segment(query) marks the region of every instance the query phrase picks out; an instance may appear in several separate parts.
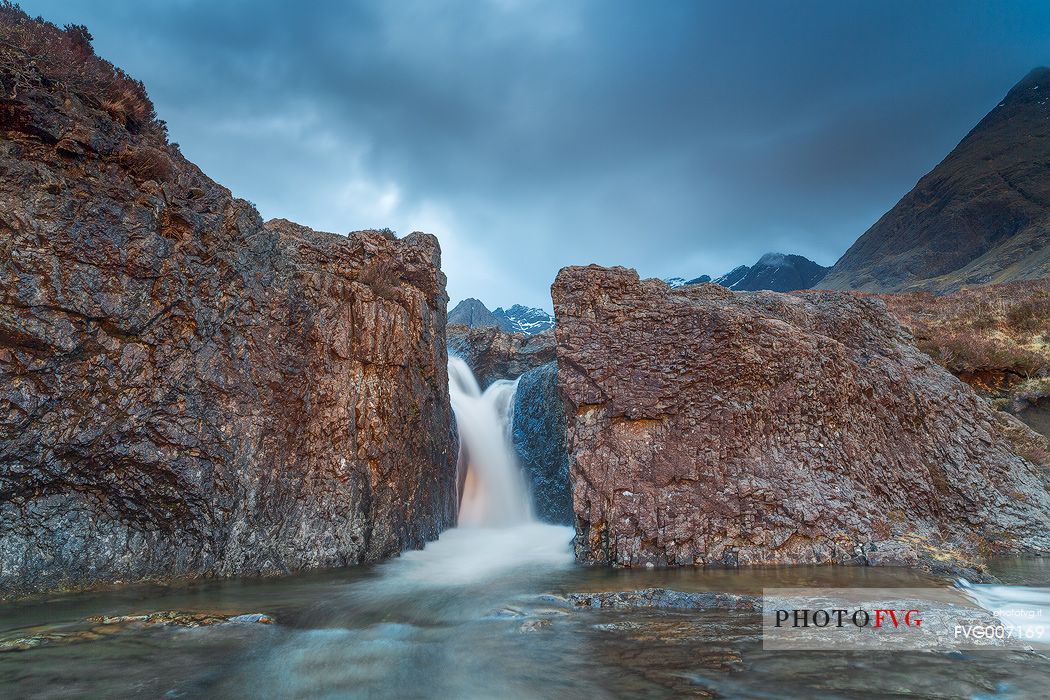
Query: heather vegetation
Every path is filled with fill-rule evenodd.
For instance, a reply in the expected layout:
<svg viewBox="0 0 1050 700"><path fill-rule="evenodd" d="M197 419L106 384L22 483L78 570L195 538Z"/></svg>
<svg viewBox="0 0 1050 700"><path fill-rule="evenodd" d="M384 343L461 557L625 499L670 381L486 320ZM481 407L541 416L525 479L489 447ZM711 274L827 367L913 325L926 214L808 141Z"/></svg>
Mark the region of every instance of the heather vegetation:
<svg viewBox="0 0 1050 700"><path fill-rule="evenodd" d="M50 89L59 87L74 94L87 104L104 111L133 134L145 134L166 138L165 124L160 121L142 83L95 54L91 42L93 37L85 26L67 24L63 29L41 18L32 18L16 4L6 0L0 0L0 90L4 99L16 100L26 91L38 86Z"/></svg>
<svg viewBox="0 0 1050 700"><path fill-rule="evenodd" d="M927 292L880 296L892 311L912 332L919 347L939 363L983 392L998 397L1050 394L1050 280L1034 280L972 288L939 297Z"/></svg>

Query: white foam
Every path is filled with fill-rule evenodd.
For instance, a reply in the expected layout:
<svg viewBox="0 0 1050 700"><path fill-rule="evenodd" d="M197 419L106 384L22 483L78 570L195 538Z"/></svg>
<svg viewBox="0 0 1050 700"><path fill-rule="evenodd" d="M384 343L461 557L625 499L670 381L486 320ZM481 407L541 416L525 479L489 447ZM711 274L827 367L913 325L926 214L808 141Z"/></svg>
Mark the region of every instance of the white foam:
<svg viewBox="0 0 1050 700"><path fill-rule="evenodd" d="M532 522L511 527L491 528L457 528L444 532L437 541L429 543L423 550L409 552L383 565L383 585L400 584L413 587L458 586L492 579L522 568L533 570L551 570L570 567L574 560L570 545L574 533L572 528Z"/></svg>

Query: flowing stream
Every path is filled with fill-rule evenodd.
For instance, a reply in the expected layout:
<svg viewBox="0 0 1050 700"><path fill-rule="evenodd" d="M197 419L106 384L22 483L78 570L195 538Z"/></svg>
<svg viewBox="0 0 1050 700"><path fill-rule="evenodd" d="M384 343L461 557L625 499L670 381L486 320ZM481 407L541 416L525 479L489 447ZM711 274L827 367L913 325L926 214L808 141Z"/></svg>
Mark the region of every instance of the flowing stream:
<svg viewBox="0 0 1050 700"><path fill-rule="evenodd" d="M0 640L49 637L47 644L0 654L0 697L83 698L524 698L719 697L742 698L1044 698L1050 683L1050 658L1032 651L926 653L776 652L762 650L760 614L745 610L577 609L565 603L567 593L661 588L758 594L766 587L954 587L954 582L905 569L849 567L780 567L731 570L618 570L576 565L571 554L572 529L533 521L527 491L507 435L514 383L498 383L482 392L465 364L450 362L451 392L463 445L460 524L423 549L380 564L279 578L187 582L173 585L141 585L0 604ZM126 615L165 610L268 614L277 624L230 623L204 627L99 626L86 620L93 615ZM1050 559L1009 559L991 563L991 571L1006 582L1035 587L1050 585ZM959 585L986 607L1021 598L1044 608L1047 600L1000 587Z"/></svg>

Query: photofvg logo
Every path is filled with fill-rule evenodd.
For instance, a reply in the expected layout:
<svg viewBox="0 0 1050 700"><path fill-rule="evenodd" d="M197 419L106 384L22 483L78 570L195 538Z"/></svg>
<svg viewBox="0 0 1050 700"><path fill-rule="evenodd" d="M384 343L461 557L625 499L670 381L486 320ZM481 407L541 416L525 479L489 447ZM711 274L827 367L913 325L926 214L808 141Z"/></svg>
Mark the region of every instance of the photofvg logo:
<svg viewBox="0 0 1050 700"><path fill-rule="evenodd" d="M850 610L843 608L813 610L812 609L779 609L775 611L776 627L789 626L796 628L813 626L819 628L824 628L832 625L839 627L849 624L862 628L870 626L880 628L885 624L891 624L895 628L902 625L906 627L920 627L922 622L919 609L887 609L881 608L872 610L860 609Z"/></svg>
<svg viewBox="0 0 1050 700"><path fill-rule="evenodd" d="M1050 651L1050 589L1008 586L968 586L937 588L786 588L765 589L763 599L763 648L773 650L930 650L1036 648Z"/></svg>

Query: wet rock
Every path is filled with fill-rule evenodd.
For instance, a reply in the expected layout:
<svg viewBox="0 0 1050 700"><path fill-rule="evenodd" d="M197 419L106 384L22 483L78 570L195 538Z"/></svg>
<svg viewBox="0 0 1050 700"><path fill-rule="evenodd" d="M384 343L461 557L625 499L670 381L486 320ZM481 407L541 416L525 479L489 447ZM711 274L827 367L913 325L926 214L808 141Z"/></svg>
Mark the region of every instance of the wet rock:
<svg viewBox="0 0 1050 700"><path fill-rule="evenodd" d="M646 608L704 610L722 609L737 610L761 610L762 606L761 596L712 592L684 592L661 588L648 588L639 590L615 592L571 593L566 596L575 608L608 609Z"/></svg>
<svg viewBox="0 0 1050 700"><path fill-rule="evenodd" d="M158 611L143 614L114 616L91 616L84 621L94 626L87 628L52 629L40 628L35 633L8 639L0 639L0 652L25 651L46 645L80 643L98 640L124 630L157 627L197 628L225 624L256 624L273 625L276 621L272 616L261 613L237 614L209 613L199 613L180 611Z"/></svg>
<svg viewBox="0 0 1050 700"><path fill-rule="evenodd" d="M102 625L121 625L136 624L144 626L174 626L191 628L226 623L274 624L274 617L261 613L237 614L232 615L217 613L199 613L179 611L160 611L143 614L116 616L94 616L86 619L90 622Z"/></svg>
<svg viewBox="0 0 1050 700"><path fill-rule="evenodd" d="M1050 495L1039 454L1022 450L1023 437L1039 438L1017 420L995 409L914 346L909 335L879 301L838 292L736 293L722 299L691 285L672 290L658 280L640 280L633 270L592 266L563 268L552 289L557 319L558 376L567 411L567 439L580 561L630 566L741 565L776 563L843 563L855 558L858 545L874 553L874 563L910 562L909 546L922 567L933 561L963 566L985 555L1050 550Z"/></svg>
<svg viewBox="0 0 1050 700"><path fill-rule="evenodd" d="M237 615L229 618L229 622L240 623L275 624L275 619L268 615L260 613L252 613L248 614Z"/></svg>
<svg viewBox="0 0 1050 700"><path fill-rule="evenodd" d="M471 369L482 389L499 379L514 379L531 369L553 361L555 357L553 332L548 331L532 335L509 333L497 327L470 327L459 325L449 325L447 329L448 352L463 359Z"/></svg>
<svg viewBox="0 0 1050 700"><path fill-rule="evenodd" d="M620 621L622 622L598 624L591 626L595 629L608 632L621 632L638 630L643 626L638 623L629 621Z"/></svg>
<svg viewBox="0 0 1050 700"><path fill-rule="evenodd" d="M572 603L567 597L560 595L547 593L537 596L537 601L558 608L565 608L572 607Z"/></svg>
<svg viewBox="0 0 1050 700"><path fill-rule="evenodd" d="M208 178L154 124L147 128L104 110L79 80L94 73L113 75L112 67L91 55L71 74L42 75L55 61L3 42L0 85L20 85L0 113L0 597L107 582L177 577L269 574L374 561L423 544L455 522L455 448L448 397L444 328L447 301L436 238L418 232L401 239L373 230L340 237L279 220L264 224L255 208ZM65 44L57 39L32 43L34 51Z"/></svg>
<svg viewBox="0 0 1050 700"><path fill-rule="evenodd" d="M0 652L26 651L48 644L64 641L70 639L70 635L57 633L49 633L22 637L6 640L0 640Z"/></svg>
<svg viewBox="0 0 1050 700"><path fill-rule="evenodd" d="M565 441L565 413L557 382L557 363L551 362L524 373L519 379L514 400L512 434L513 443L520 463L528 479L536 517L545 522L562 525L573 525L572 496L569 481L569 464Z"/></svg>
<svg viewBox="0 0 1050 700"><path fill-rule="evenodd" d="M919 555L914 546L906 542L889 541L878 545L872 544L862 550L862 555L867 565L873 565L913 567L919 563Z"/></svg>

